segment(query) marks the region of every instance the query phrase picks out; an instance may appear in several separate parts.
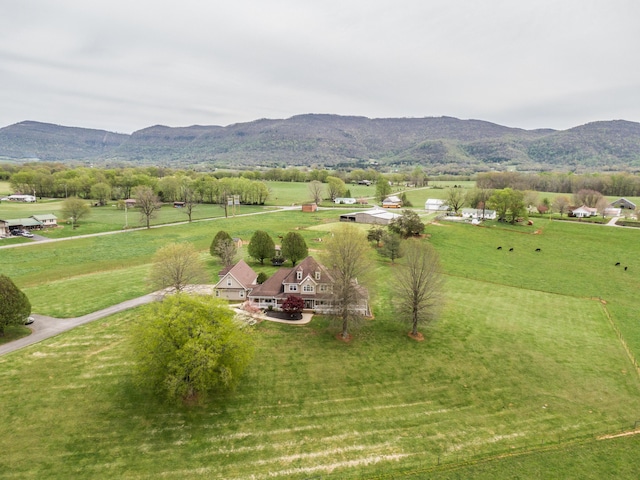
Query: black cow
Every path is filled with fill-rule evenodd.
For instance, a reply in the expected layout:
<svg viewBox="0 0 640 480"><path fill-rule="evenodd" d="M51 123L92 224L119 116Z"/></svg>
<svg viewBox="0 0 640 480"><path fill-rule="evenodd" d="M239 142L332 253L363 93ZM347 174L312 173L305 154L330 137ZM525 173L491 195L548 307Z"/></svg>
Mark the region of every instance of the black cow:
<svg viewBox="0 0 640 480"><path fill-rule="evenodd" d="M512 246L509 250L510 252L514 251L514 249Z"/></svg>
<svg viewBox="0 0 640 480"><path fill-rule="evenodd" d="M624 269L626 272L628 267L626 266L625 266Z"/></svg>
<svg viewBox="0 0 640 480"><path fill-rule="evenodd" d="M616 262L615 266L620 266L620 262Z"/></svg>
<svg viewBox="0 0 640 480"><path fill-rule="evenodd" d="M497 249L498 250L502 250L502 246L498 246Z"/></svg>
<svg viewBox="0 0 640 480"><path fill-rule="evenodd" d="M537 252L541 252L541 249L540 248L536 248L535 251Z"/></svg>

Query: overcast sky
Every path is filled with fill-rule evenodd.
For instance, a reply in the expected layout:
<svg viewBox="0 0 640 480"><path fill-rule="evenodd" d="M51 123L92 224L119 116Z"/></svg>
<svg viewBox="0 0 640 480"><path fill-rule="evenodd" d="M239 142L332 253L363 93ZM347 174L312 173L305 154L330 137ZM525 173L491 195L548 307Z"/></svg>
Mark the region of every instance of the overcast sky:
<svg viewBox="0 0 640 480"><path fill-rule="evenodd" d="M263 118L285 118L302 113L330 113L374 118L447 116L485 120L512 127L564 129L598 120L623 119L640 122L640 2L634 0L183 0L0 0L0 128L26 119L127 133L150 126L226 125Z"/></svg>

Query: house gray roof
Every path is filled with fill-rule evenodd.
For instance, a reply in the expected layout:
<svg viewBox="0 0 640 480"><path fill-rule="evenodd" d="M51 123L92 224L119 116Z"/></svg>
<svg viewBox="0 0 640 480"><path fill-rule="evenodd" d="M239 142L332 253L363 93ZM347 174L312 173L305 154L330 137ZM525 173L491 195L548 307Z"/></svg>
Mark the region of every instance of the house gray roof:
<svg viewBox="0 0 640 480"><path fill-rule="evenodd" d="M32 215L31 218L33 218L41 222L43 221L50 220L57 220L57 216L53 214L40 214L36 215Z"/></svg>

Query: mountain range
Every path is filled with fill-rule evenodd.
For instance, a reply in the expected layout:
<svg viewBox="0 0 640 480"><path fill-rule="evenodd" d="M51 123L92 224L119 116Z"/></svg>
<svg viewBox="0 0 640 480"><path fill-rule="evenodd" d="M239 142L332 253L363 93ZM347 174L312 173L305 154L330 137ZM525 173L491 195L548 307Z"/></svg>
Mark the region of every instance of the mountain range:
<svg viewBox="0 0 640 480"><path fill-rule="evenodd" d="M640 123L620 120L594 122L566 130L539 129L529 130L508 127L481 120L463 120L451 117L371 119L364 117L317 114L304 114L285 119L265 119L225 126L170 127L158 125L127 134L29 121L20 122L0 129L0 160L30 160L83 163L110 166L131 164L136 165L157 165L183 168L276 167L297 166L363 168L373 165L389 169L420 165L429 173L468 173L481 171L514 169L522 171L597 171L640 170Z"/></svg>

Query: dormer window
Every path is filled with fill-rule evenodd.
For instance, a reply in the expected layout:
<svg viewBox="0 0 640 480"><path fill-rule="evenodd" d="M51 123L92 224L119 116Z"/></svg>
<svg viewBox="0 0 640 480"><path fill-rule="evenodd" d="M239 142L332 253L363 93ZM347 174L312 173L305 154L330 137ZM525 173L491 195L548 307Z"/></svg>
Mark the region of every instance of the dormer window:
<svg viewBox="0 0 640 480"><path fill-rule="evenodd" d="M316 271L315 274L315 280L320 280L321 276L321 272L320 271Z"/></svg>
<svg viewBox="0 0 640 480"><path fill-rule="evenodd" d="M303 273L300 269L298 272L297 270L297 280L301 280L302 278Z"/></svg>

